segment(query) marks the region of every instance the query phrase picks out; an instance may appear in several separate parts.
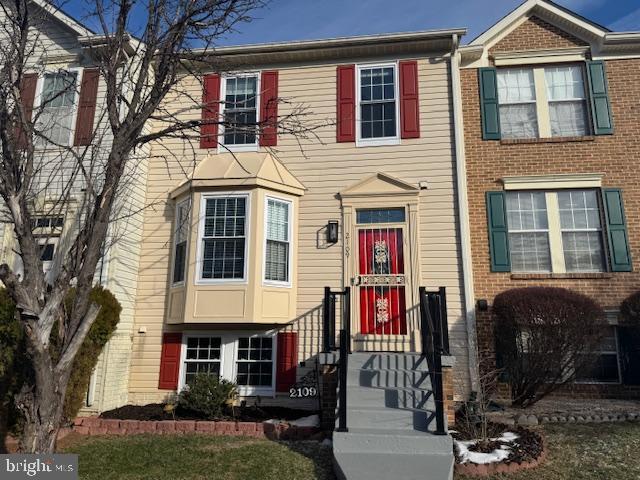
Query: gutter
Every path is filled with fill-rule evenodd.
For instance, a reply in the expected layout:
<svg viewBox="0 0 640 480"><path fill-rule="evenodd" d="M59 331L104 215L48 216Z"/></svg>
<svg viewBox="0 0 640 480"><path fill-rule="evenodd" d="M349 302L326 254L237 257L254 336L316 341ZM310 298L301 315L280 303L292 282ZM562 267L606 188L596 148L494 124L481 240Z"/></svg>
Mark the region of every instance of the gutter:
<svg viewBox="0 0 640 480"><path fill-rule="evenodd" d="M475 306L475 299L471 245L470 224L468 210L468 200L466 160L464 137L464 129L460 72L461 55L458 49L460 38L454 33L451 55L451 74L454 128L458 208L463 278L464 300L467 338L469 372L471 389L476 392L480 389Z"/></svg>

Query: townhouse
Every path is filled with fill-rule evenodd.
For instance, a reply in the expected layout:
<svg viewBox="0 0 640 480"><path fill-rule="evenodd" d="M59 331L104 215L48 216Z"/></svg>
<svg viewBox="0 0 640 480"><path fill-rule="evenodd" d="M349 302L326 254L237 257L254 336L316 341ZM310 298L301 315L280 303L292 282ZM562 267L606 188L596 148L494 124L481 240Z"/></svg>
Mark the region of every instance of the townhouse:
<svg viewBox="0 0 640 480"><path fill-rule="evenodd" d="M456 174L451 54L465 30L445 30L215 49L215 54L229 68L223 73L202 72L201 78L185 73L177 93L166 98L168 108L188 110L189 103L203 97L202 117L216 122L202 127L200 138L193 142L169 138L152 148L149 163L146 199L153 206L145 211L128 397L130 402L142 404L160 401L183 387L196 372L213 372L238 383L241 399L305 408L317 408L317 398L290 398L289 387L321 369L318 354L323 348L323 288L351 289L351 339L353 351L420 351L418 287L446 288L451 354L456 358L453 377L456 400L464 400L470 389L470 372ZM295 136L286 123L298 117L309 131ZM217 125L219 119L237 124Z"/></svg>
<svg viewBox="0 0 640 480"><path fill-rule="evenodd" d="M479 350L482 357L490 359L486 367L495 366L495 333L491 320L491 304L496 294L511 288L530 286L559 286L589 295L607 310L606 338L600 349L598 363L591 371L582 373L569 389L573 395L638 396L631 371L637 367L630 339L617 333L619 304L640 285L636 264L640 242L638 171L640 148L638 133L640 86L636 80L640 71L640 33L615 33L554 3L543 0L531 0L524 3L459 51L461 68L464 132L468 193L468 205Z"/></svg>
<svg viewBox="0 0 640 480"><path fill-rule="evenodd" d="M42 247L43 267L50 279L54 279L63 259L63 247L77 228L81 207L86 198L87 182L79 176L72 177L77 165L77 158L60 145L72 148L90 172L110 146L110 130L104 117L105 84L101 79L94 55L99 54L95 43L98 36L83 25L46 1L33 1L30 12L30 52L22 86L22 97L43 135L52 141L35 143L36 163L33 231ZM127 382L130 363L131 341L141 233L142 212L145 204L146 163L149 152L143 149L132 160L123 180L120 197L114 211L96 281L114 294L122 306L120 322L115 333L103 351L91 380L85 413L98 412L121 406L127 402ZM0 223L0 262L7 262L19 275L22 269L12 226L6 223ZM11 10L3 7L0 18L4 26L8 20L3 16Z"/></svg>

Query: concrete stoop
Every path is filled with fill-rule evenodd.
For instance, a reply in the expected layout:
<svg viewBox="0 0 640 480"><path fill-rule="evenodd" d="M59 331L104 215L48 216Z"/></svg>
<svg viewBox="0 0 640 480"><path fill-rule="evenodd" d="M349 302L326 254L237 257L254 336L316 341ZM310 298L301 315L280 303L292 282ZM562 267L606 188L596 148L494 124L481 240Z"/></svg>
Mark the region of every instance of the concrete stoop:
<svg viewBox="0 0 640 480"><path fill-rule="evenodd" d="M413 480L452 480L454 462L452 438L448 435L435 435L435 407L426 360L420 354L402 353L353 353L349 357L347 396L347 418L348 432L334 432L333 443L335 470L339 478L350 480L388 480L392 479Z"/></svg>

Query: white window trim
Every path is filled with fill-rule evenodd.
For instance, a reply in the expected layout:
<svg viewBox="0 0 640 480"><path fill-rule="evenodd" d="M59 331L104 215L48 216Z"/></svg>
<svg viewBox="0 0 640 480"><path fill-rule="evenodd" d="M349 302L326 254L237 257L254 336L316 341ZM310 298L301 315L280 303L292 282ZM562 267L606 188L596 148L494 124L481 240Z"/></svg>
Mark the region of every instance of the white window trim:
<svg viewBox="0 0 640 480"><path fill-rule="evenodd" d="M397 145L401 143L400 132L401 127L400 110L398 62L388 62L386 63L368 63L358 64L356 68L356 143L356 147L391 145ZM396 117L396 135L392 137L385 137L366 139L361 138L361 70L373 68L384 68L387 67L393 67L394 77L394 90Z"/></svg>
<svg viewBox="0 0 640 480"><path fill-rule="evenodd" d="M293 232L294 206L292 201L285 198L267 195L264 202L264 220L263 257L263 270L262 277L264 286L269 286L290 288L292 285L292 275L293 243ZM288 250L287 281L278 281L266 279L266 262L267 231L268 218L267 214L268 210L268 203L269 199L288 204L289 208L288 229L288 239L289 248Z"/></svg>
<svg viewBox="0 0 640 480"><path fill-rule="evenodd" d="M538 126L538 136L533 138L563 138L561 137L552 135L551 126L550 101L548 98L545 71L545 66L535 66L535 67L519 65L510 67L506 67L502 70L518 69L525 70L532 70L534 83L535 95L535 102L520 102L517 104L534 103L535 107ZM579 62L572 62L563 66L580 66L582 73L585 99L578 99L585 102L587 114L586 126L587 130L584 136L589 136L593 134L593 127L589 119L590 111L590 106L588 90L588 82L584 64ZM499 102L499 106L509 104ZM553 65L554 68L563 65ZM512 139L519 139L518 136ZM561 101L554 101L558 103Z"/></svg>
<svg viewBox="0 0 640 480"><path fill-rule="evenodd" d="M259 150L260 132L256 129L256 141L252 144L234 144L226 145L224 142L224 112L226 108L226 91L228 79L248 77L256 77L256 121L260 122L261 86L261 71L251 71L234 74L225 74L221 76L220 99L220 110L219 139L217 149L218 153L235 152L254 152Z"/></svg>
<svg viewBox="0 0 640 480"><path fill-rule="evenodd" d="M72 146L74 141L81 85L84 69L81 67L69 67L64 69L54 70L48 69L40 73L37 80L33 111L34 113L39 112L42 102L42 95L45 75L52 74L56 74L65 71L71 73L76 73L77 77L76 91L74 92L74 96L72 116L70 127L70 134L67 146ZM49 143L45 145L38 145L38 142L34 140L34 146L35 150L49 150L53 148L61 148Z"/></svg>
<svg viewBox="0 0 640 480"><path fill-rule="evenodd" d="M191 232L191 199L189 198L176 202L174 210L173 240L172 245L171 265L170 278L172 287L177 287L185 285L186 279L187 279L189 251ZM187 223L186 241L185 256L185 262L183 280L178 282L174 282L175 265L177 241L177 231L178 227L177 223L178 217L178 212L180 207L186 204L188 210Z"/></svg>
<svg viewBox="0 0 640 480"><path fill-rule="evenodd" d="M551 190L574 189L592 189L601 187L603 174L563 174L541 175L519 176L503 177L501 180L506 191L513 190Z"/></svg>
<svg viewBox="0 0 640 480"><path fill-rule="evenodd" d="M200 209L198 221L198 234L196 252L196 266L197 272L195 285L200 285L223 284L248 284L249 244L251 240L250 232L251 198L251 192L241 191L228 191L230 192L208 193L202 193L200 196ZM210 198L227 198L230 197L246 197L245 220L245 255L243 279L207 279L202 277L202 267L203 261L202 257L203 251L203 240L206 205L206 200Z"/></svg>
<svg viewBox="0 0 640 480"><path fill-rule="evenodd" d="M606 257L606 227L603 222L603 217L602 206L598 200L598 206L601 219L601 229L592 231L597 231L601 234L603 257L603 269L598 271L588 270L584 270L568 272L566 269L562 236L563 230L560 223L560 211L558 201L558 194L561 189L544 191L545 197L547 217L547 229L551 263L551 270L523 271L514 271L515 274L530 274L570 273L578 275L582 273L605 273L609 271L609 267ZM511 230L507 224L507 228L510 242L510 233L527 233L529 230ZM582 188L579 190L593 190L593 188ZM579 229L578 231L589 231L589 229ZM538 233L542 230L534 230ZM510 191L517 191L514 188Z"/></svg>
<svg viewBox="0 0 640 480"><path fill-rule="evenodd" d="M235 383L237 376L237 357L239 337L272 337L272 387L257 387L237 386L238 395L242 397L254 396L275 397L276 393L277 373L277 361L278 357L277 348L277 331L273 330L264 332L248 331L219 333L215 331L195 331L183 332L181 349L178 386L177 392L182 391L186 385L186 357L187 343L189 338L200 337L221 337L221 343L220 374L222 378Z"/></svg>

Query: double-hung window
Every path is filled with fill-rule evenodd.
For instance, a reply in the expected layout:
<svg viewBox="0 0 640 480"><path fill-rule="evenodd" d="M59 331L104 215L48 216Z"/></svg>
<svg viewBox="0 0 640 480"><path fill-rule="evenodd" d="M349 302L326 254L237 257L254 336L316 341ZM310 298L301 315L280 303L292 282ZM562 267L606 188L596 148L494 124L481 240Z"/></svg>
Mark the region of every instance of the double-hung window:
<svg viewBox="0 0 640 480"><path fill-rule="evenodd" d="M618 352L617 332L615 326L607 326L605 335L599 346L589 355L595 355L595 358L591 359L589 367L580 371L576 372L576 376L575 381L579 383L620 383L620 374Z"/></svg>
<svg viewBox="0 0 640 480"><path fill-rule="evenodd" d="M248 195L214 196L202 196L200 260L200 280L245 280L246 254L247 218Z"/></svg>
<svg viewBox="0 0 640 480"><path fill-rule="evenodd" d="M577 65L561 65L557 66L526 68L502 68L497 70L497 75L500 124L503 139L526 138L573 137L589 135L588 109L585 82L584 67Z"/></svg>
<svg viewBox="0 0 640 480"><path fill-rule="evenodd" d="M236 383L241 387L258 388L262 387L271 388L273 384L273 362L274 358L273 341L272 337L268 336L240 336L238 339L237 349L236 372Z"/></svg>
<svg viewBox="0 0 640 480"><path fill-rule="evenodd" d="M43 271L46 275L51 269L64 225L64 217L60 216L43 216L32 219L32 224L34 235L40 247L40 260L42 261Z"/></svg>
<svg viewBox="0 0 640 480"><path fill-rule="evenodd" d="M258 75L241 75L232 77L225 77L223 116L224 122L223 137L225 146L238 146L255 147L257 143L257 122L258 100Z"/></svg>
<svg viewBox="0 0 640 480"><path fill-rule="evenodd" d="M40 103L40 111L36 127L42 136L37 142L40 146L50 142L65 146L70 144L74 117L77 83L77 73L65 71L56 73L46 73L42 80Z"/></svg>
<svg viewBox="0 0 640 480"><path fill-rule="evenodd" d="M575 272L600 272L605 270L601 207L596 190L561 190L559 191L508 191L506 197L507 218L512 269L513 272L552 272L556 273Z"/></svg>
<svg viewBox="0 0 640 480"><path fill-rule="evenodd" d="M174 251L173 274L173 284L184 283L185 275L187 248L187 243L189 231L189 218L190 200L185 200L177 204L176 209L174 231Z"/></svg>
<svg viewBox="0 0 640 480"><path fill-rule="evenodd" d="M186 339L186 350L184 358L184 384L188 384L198 373L204 373L218 376L221 374L222 352L222 338L219 336L193 336Z"/></svg>
<svg viewBox="0 0 640 480"><path fill-rule="evenodd" d="M291 247L290 243L291 219L291 202L273 198L267 197L266 202L265 263L265 269L264 278L266 282L287 283L290 281L290 257Z"/></svg>
<svg viewBox="0 0 640 480"><path fill-rule="evenodd" d="M396 140L398 136L397 113L398 109L397 94L397 76L395 64L375 66L359 66L358 71L358 110L357 114L358 120L358 140L364 144L387 140Z"/></svg>

